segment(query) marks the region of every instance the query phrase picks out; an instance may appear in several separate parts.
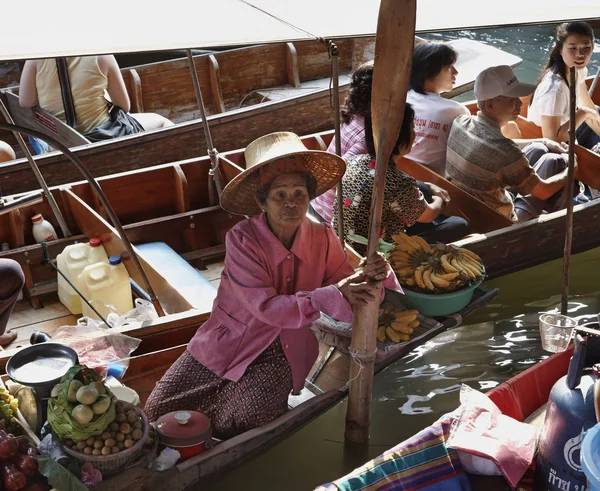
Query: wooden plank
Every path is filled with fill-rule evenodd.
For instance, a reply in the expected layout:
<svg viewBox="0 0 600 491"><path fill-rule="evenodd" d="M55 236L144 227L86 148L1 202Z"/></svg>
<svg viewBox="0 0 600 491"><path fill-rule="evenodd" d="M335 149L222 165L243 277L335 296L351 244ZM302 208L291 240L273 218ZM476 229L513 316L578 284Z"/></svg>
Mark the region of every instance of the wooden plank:
<svg viewBox="0 0 600 491"><path fill-rule="evenodd" d="M226 110L223 96L221 86L220 71L218 61L214 55L209 55L209 61L208 68L209 66L210 85L213 105L215 109L215 113L222 113Z"/></svg>
<svg viewBox="0 0 600 491"><path fill-rule="evenodd" d="M405 172L420 181L426 182L430 182L448 191L451 199L450 203L446 209L444 209L444 214L450 216L454 215L463 217L470 223L473 231L483 233L505 227L512 224L511 220L471 195L460 189L449 181L425 166L417 162L402 157L396 164L397 168Z"/></svg>
<svg viewBox="0 0 600 491"><path fill-rule="evenodd" d="M126 75L125 79L129 81L129 92L131 103L131 112L136 113L143 113L144 111L143 91L140 77L136 69L133 68L122 71L125 76Z"/></svg>
<svg viewBox="0 0 600 491"><path fill-rule="evenodd" d="M298 67L298 58L297 51L293 43L286 43L286 63L287 81L289 85L296 88L300 87L300 81Z"/></svg>

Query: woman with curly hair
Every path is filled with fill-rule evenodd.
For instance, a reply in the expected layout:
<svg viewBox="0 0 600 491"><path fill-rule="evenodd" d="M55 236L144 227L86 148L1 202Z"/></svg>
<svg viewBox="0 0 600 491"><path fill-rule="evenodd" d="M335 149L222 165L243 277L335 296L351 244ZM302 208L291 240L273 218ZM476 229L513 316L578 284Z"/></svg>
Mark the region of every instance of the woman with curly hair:
<svg viewBox="0 0 600 491"><path fill-rule="evenodd" d="M590 150L600 142L600 116L597 108L588 94L585 79L588 73L587 67L594 49L594 32L590 25L584 22L562 23L558 28L555 44L550 54L549 60L539 80L528 109L528 118L541 128L543 137L558 142L568 142L569 118L569 85L568 74L571 67L575 67L576 75L576 135L579 143Z"/></svg>
<svg viewBox="0 0 600 491"><path fill-rule="evenodd" d="M341 131L341 156L345 161L354 156L366 153L367 149L365 138L365 118L369 119L368 124L370 128L371 108L371 96L373 73L373 62L371 61L363 64L353 73L349 91L341 111L342 120ZM336 195L335 189L331 189L311 202L312 209L328 224L333 220L332 211ZM335 137L328 148L328 152L335 153Z"/></svg>
<svg viewBox="0 0 600 491"><path fill-rule="evenodd" d="M469 115L469 111L465 106L449 99L441 98L442 93L451 91L455 84L457 72L455 65L457 58L457 53L451 46L438 42L428 42L424 41L415 46L413 57L410 85L410 90L407 95L407 100L412 106L415 112L415 140L412 148L406 157L422 164L439 174L445 177L446 157L446 148L450 129L455 118L460 115Z"/></svg>

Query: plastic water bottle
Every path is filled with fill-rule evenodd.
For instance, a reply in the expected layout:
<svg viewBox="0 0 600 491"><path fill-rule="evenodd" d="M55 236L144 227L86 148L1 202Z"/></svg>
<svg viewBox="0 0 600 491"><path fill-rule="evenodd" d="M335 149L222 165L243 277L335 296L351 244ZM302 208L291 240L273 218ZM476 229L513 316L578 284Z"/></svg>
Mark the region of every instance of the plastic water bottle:
<svg viewBox="0 0 600 491"><path fill-rule="evenodd" d="M51 223L44 219L41 214L37 214L31 217L33 224L32 232L36 242L40 243L43 241L49 242L47 241L57 240L57 235L55 230Z"/></svg>

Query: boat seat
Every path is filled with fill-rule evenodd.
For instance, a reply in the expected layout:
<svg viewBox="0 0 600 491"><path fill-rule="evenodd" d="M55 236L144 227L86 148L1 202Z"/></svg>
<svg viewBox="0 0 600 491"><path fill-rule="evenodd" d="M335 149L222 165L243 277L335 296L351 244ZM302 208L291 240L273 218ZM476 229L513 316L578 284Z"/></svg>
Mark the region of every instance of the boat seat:
<svg viewBox="0 0 600 491"><path fill-rule="evenodd" d="M292 97L303 96L315 91L329 88L331 81L330 77L302 82L300 83L300 87L292 87L290 84L276 87L257 90L258 97L262 97L261 102L280 101L288 99ZM349 85L351 78L348 74L342 74L339 78L339 86Z"/></svg>
<svg viewBox="0 0 600 491"><path fill-rule="evenodd" d="M175 251L164 242L149 242L151 243L139 244L135 246L146 260L155 268L157 272L169 282L194 308L206 310L210 310L217 293L217 289L210 281L205 278L192 266Z"/></svg>

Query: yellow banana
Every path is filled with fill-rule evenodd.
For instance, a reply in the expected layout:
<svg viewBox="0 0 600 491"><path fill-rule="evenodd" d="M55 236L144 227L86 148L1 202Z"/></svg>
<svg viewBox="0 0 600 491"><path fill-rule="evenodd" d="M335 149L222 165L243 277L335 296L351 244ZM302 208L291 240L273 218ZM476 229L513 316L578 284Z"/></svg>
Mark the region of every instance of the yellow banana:
<svg viewBox="0 0 600 491"><path fill-rule="evenodd" d="M408 334L400 333L399 333L395 331L390 327L386 327L385 332L387 339L394 343L398 343L400 342L409 340L410 338Z"/></svg>
<svg viewBox="0 0 600 491"><path fill-rule="evenodd" d="M466 265L478 276L482 275L483 271L483 268L480 262L470 258L470 256L463 255L461 256L460 257L461 263Z"/></svg>
<svg viewBox="0 0 600 491"><path fill-rule="evenodd" d="M435 287L431 280L432 269L429 267L424 270L423 275L423 280L428 290L434 291Z"/></svg>
<svg viewBox="0 0 600 491"><path fill-rule="evenodd" d="M412 241L410 237L403 233L392 235L392 239L394 240L401 250L410 254L410 253L416 249L420 249L419 245L413 241Z"/></svg>
<svg viewBox="0 0 600 491"><path fill-rule="evenodd" d="M385 334L386 327L384 326L382 326L377 329L377 340L382 343L386 341L386 332Z"/></svg>
<svg viewBox="0 0 600 491"><path fill-rule="evenodd" d="M389 257L396 260L401 261L408 261L410 256L409 255L409 254L403 251L392 251L394 252L390 252Z"/></svg>
<svg viewBox="0 0 600 491"><path fill-rule="evenodd" d="M446 255L442 255L440 259L441 261L442 266L447 273L459 273L459 272L451 263L451 261L450 254L444 254Z"/></svg>
<svg viewBox="0 0 600 491"><path fill-rule="evenodd" d="M386 306L384 312L386 314L390 314L394 313L395 309L396 308L392 305L388 305L390 306Z"/></svg>
<svg viewBox="0 0 600 491"><path fill-rule="evenodd" d="M431 251L431 248L429 244L421 237L417 235L415 235L410 237L412 241L418 244L422 250L428 253L432 252Z"/></svg>
<svg viewBox="0 0 600 491"><path fill-rule="evenodd" d="M417 285L421 288L426 288L425 284L423 280L423 272L424 266L420 266L415 270L414 275L414 277Z"/></svg>
<svg viewBox="0 0 600 491"><path fill-rule="evenodd" d="M436 275L440 278L444 280L449 281L450 281L454 279L459 276L459 272L455 272L453 273L442 274L436 273Z"/></svg>
<svg viewBox="0 0 600 491"><path fill-rule="evenodd" d="M460 248L459 251L459 253L469 256L472 259L478 262L482 262L481 258L475 253L469 250L464 248Z"/></svg>
<svg viewBox="0 0 600 491"><path fill-rule="evenodd" d="M391 262L392 268L395 272L396 271L404 269L411 268L411 267L408 263L404 262L395 262L393 261Z"/></svg>
<svg viewBox="0 0 600 491"><path fill-rule="evenodd" d="M433 284L434 285L438 287L443 288L447 287L451 284L449 282L440 277L434 272L432 272L430 276L430 279Z"/></svg>
<svg viewBox="0 0 600 491"><path fill-rule="evenodd" d="M420 325L420 321L416 319L417 320L411 321L413 322L408 323L408 326L414 329Z"/></svg>
<svg viewBox="0 0 600 491"><path fill-rule="evenodd" d="M416 281L415 281L414 277L412 277L404 279L404 284L411 287L416 285Z"/></svg>
<svg viewBox="0 0 600 491"><path fill-rule="evenodd" d="M468 266L463 264L460 260L460 258L453 258L451 262L451 264L457 268L459 270L467 274L470 278L474 279L476 276L473 272Z"/></svg>
<svg viewBox="0 0 600 491"><path fill-rule="evenodd" d="M410 314L399 316L398 314L395 318L393 322L398 323L406 323L406 324L413 321L417 318L418 313L408 313Z"/></svg>
<svg viewBox="0 0 600 491"><path fill-rule="evenodd" d="M415 273L415 272L414 268L409 268L403 268L395 271L399 276L408 278L413 276Z"/></svg>
<svg viewBox="0 0 600 491"><path fill-rule="evenodd" d="M395 331L398 333L410 334L413 332L414 328L409 327L409 325L405 323L398 323L392 322L390 327Z"/></svg>

